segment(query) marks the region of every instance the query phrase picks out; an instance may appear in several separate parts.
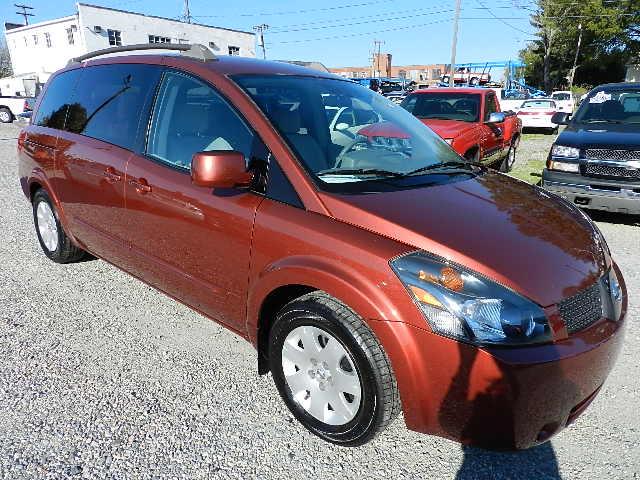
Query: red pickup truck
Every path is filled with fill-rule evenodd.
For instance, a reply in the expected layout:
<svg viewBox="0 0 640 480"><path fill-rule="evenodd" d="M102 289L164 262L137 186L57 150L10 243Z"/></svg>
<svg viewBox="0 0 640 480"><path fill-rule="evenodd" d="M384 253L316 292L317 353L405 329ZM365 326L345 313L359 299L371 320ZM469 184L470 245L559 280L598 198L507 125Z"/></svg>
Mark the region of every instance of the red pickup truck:
<svg viewBox="0 0 640 480"><path fill-rule="evenodd" d="M494 90L479 88L432 88L425 90L417 90L404 99L401 106L413 114L444 139L461 155L471 161L482 162L500 169L503 173L510 171L515 161L522 130L522 121L512 112L501 112L499 102Z"/></svg>

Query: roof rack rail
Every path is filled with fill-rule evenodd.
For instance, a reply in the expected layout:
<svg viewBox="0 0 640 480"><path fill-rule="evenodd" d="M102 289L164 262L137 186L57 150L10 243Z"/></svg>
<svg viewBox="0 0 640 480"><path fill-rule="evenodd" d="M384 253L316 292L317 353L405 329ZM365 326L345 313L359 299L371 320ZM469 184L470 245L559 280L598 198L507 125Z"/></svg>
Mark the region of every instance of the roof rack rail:
<svg viewBox="0 0 640 480"><path fill-rule="evenodd" d="M70 59L67 65L76 64L95 57L116 53L132 51L151 50L169 50L180 51L183 55L203 61L212 60L217 60L216 56L209 47L198 43L192 44L178 44L156 43L154 44L138 44L112 47L95 51L76 57Z"/></svg>

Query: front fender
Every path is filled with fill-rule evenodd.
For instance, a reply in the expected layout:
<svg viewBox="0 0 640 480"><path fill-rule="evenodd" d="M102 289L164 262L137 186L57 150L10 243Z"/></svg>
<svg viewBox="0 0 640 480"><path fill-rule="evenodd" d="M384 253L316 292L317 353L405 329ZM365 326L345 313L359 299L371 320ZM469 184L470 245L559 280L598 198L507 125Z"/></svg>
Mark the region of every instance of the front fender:
<svg viewBox="0 0 640 480"><path fill-rule="evenodd" d="M281 259L270 264L256 277L249 290L247 316L247 331L252 343L257 346L257 332L261 306L269 294L278 288L290 285L300 285L323 291L334 297L350 307L363 319L372 318L383 320L400 321L397 311L390 296L395 292L395 288L384 281L377 283L354 269L343 264L338 264L318 256L308 255L298 255Z"/></svg>

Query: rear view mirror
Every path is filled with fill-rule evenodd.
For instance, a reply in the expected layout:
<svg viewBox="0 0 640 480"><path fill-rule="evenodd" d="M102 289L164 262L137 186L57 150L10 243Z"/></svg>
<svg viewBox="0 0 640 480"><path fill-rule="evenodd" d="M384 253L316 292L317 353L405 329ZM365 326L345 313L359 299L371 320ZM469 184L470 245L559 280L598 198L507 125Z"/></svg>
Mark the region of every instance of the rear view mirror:
<svg viewBox="0 0 640 480"><path fill-rule="evenodd" d="M568 125L571 114L567 112L557 112L555 113L554 113L551 119L551 123L558 125Z"/></svg>
<svg viewBox="0 0 640 480"><path fill-rule="evenodd" d="M224 188L245 187L251 184L254 173L247 171L244 156L241 152L233 151L206 151L194 154L191 163L191 175L192 181L195 185L212 188Z"/></svg>

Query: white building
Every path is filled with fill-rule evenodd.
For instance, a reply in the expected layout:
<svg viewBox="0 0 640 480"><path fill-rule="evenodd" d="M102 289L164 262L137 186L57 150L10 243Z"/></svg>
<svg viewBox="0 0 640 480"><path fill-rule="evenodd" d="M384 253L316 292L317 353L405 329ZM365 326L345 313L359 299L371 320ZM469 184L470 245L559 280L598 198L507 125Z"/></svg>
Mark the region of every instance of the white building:
<svg viewBox="0 0 640 480"><path fill-rule="evenodd" d="M14 75L13 79L0 79L0 88L4 94L15 94L18 85L22 86L20 93L29 95L32 84L45 82L52 73L66 65L69 59L89 52L114 46L150 43L200 43L208 46L218 55L236 55L255 57L255 33L209 26L92 5L76 3L77 12L70 16L23 26L5 23L5 36L11 59Z"/></svg>

